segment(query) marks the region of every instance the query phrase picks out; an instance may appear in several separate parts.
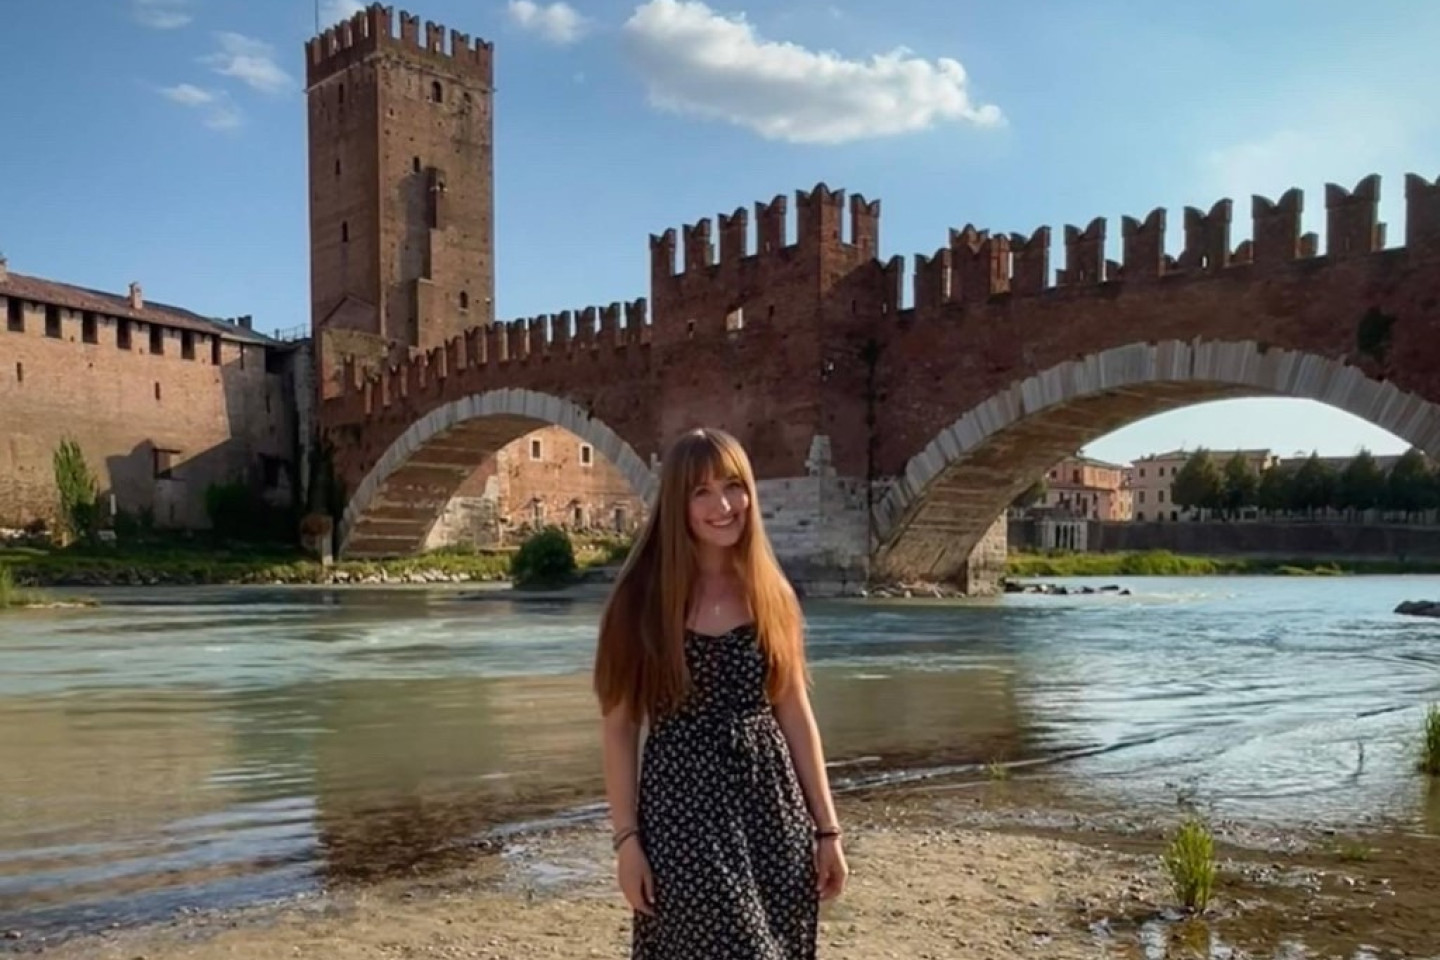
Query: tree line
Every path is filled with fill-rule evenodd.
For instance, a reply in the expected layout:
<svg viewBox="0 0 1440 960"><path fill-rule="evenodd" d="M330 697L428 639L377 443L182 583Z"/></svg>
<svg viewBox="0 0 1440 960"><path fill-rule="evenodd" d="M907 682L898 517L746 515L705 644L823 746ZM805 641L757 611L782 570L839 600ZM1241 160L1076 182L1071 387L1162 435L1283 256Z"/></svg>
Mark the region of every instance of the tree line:
<svg viewBox="0 0 1440 960"><path fill-rule="evenodd" d="M1314 453L1298 465L1275 464L1260 472L1239 452L1220 465L1208 450L1202 448L1193 453L1173 478L1170 499L1177 507L1206 511L1230 519L1251 508L1267 514L1315 516L1330 513L1352 516L1374 510L1411 517L1440 507L1440 470L1432 466L1419 450L1412 448L1384 471L1371 453L1363 449L1339 471Z"/></svg>

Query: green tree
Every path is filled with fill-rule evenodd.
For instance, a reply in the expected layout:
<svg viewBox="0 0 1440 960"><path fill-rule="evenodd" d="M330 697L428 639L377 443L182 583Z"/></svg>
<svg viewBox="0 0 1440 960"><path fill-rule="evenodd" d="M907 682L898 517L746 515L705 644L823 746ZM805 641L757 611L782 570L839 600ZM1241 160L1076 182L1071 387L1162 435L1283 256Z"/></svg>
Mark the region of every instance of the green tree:
<svg viewBox="0 0 1440 960"><path fill-rule="evenodd" d="M1017 509L1027 509L1043 501L1048 493L1048 484L1043 475L1012 500L1012 506Z"/></svg>
<svg viewBox="0 0 1440 960"><path fill-rule="evenodd" d="M1310 515L1331 506L1335 503L1336 476L1333 470L1319 458L1314 451L1296 471L1291 482L1290 509Z"/></svg>
<svg viewBox="0 0 1440 960"><path fill-rule="evenodd" d="M1269 514L1286 513L1290 508L1292 499L1291 490L1292 472L1278 465L1269 466L1261 475L1256 498L1259 508Z"/></svg>
<svg viewBox="0 0 1440 960"><path fill-rule="evenodd" d="M1175 505L1188 509L1215 509L1223 506L1224 494L1224 477L1207 450L1201 448L1191 455L1175 476L1171 486L1171 500Z"/></svg>
<svg viewBox="0 0 1440 960"><path fill-rule="evenodd" d="M1386 476L1368 450L1363 449L1348 462L1338 479L1335 500L1335 505L1346 512L1362 513L1380 506L1386 493Z"/></svg>
<svg viewBox="0 0 1440 960"><path fill-rule="evenodd" d="M1233 518L1244 508L1256 506L1260 479L1258 474L1243 455L1237 451L1226 463L1223 472L1223 507Z"/></svg>
<svg viewBox="0 0 1440 960"><path fill-rule="evenodd" d="M1434 499L1435 477L1419 449L1411 448L1395 462L1387 479L1384 503L1386 510L1403 513L1408 517L1417 512L1431 508Z"/></svg>
<svg viewBox="0 0 1440 960"><path fill-rule="evenodd" d="M558 527L547 526L525 541L512 559L511 573L515 583L520 586L543 587L562 586L574 578L577 568L573 545L568 534Z"/></svg>
<svg viewBox="0 0 1440 960"><path fill-rule="evenodd" d="M62 438L53 455L53 467L60 508L60 535L64 542L93 537L98 527L99 513L97 504L98 486L96 478L89 468L79 444L71 437Z"/></svg>

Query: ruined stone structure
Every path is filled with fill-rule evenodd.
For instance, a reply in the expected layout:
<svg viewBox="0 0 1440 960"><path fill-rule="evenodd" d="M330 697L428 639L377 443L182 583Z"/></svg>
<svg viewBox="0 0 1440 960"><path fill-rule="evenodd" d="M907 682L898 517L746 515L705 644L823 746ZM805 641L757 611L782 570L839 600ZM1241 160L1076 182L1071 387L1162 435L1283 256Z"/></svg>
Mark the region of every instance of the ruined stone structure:
<svg viewBox="0 0 1440 960"><path fill-rule="evenodd" d="M874 576L957 580L973 591L992 583L1004 551L1003 508L1049 466L1108 431L1167 409L1225 397L1278 395L1315 399L1361 416L1433 454L1440 443L1440 183L1407 177L1405 244L1388 248L1376 214L1381 180L1369 176L1354 189L1327 187L1325 243L1301 230L1302 193L1252 200L1252 238L1232 244L1232 201L1185 211L1185 248L1175 257L1165 251L1166 211L1124 220L1120 261L1106 259L1106 220L1064 229L1062 267L1051 281L1049 228L1025 236L953 229L947 246L914 262L914 306L903 305L904 259L879 259L879 202L846 197L823 186L795 195L798 216L791 235L785 197L757 205L754 247L745 209L718 218L718 261L709 219L652 237L651 298L475 328L373 377L349 361L320 415L351 497L339 533L341 552L352 556L402 553L419 547L452 494L482 459L538 425L557 424L595 445L642 491L654 489L653 459L679 430L702 423L733 431L752 451L778 549L792 576L813 592L840 590Z"/></svg>
<svg viewBox="0 0 1440 960"><path fill-rule="evenodd" d="M485 547L513 545L543 526L555 526L587 536L632 536L645 514L645 505L624 475L591 445L558 427L548 427L533 432L499 450L461 484L426 538L427 549L462 543Z"/></svg>
<svg viewBox="0 0 1440 960"><path fill-rule="evenodd" d="M0 527L18 527L57 517L58 500L52 458L62 438L75 438L99 481L102 507L124 511L138 520L151 517L157 527L208 528L204 494L210 485L245 482L262 489L272 504L287 505L298 495L310 414L310 357L303 345L285 344L252 331L249 316L230 322L213 320L176 307L146 301L138 284L120 296L12 273L0 259L0 312L6 317L0 335Z"/></svg>

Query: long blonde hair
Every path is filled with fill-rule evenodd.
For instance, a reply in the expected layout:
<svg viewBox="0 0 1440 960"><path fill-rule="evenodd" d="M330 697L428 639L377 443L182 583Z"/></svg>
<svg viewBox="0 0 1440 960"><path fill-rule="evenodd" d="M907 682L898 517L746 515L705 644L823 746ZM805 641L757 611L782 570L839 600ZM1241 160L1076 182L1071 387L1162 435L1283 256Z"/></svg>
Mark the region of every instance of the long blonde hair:
<svg viewBox="0 0 1440 960"><path fill-rule="evenodd" d="M659 494L648 519L620 573L602 615L594 671L594 688L604 713L623 705L635 721L660 716L679 707L690 686L683 645L688 609L697 575L696 551L688 521L688 504L693 489L712 479L740 481L750 497L744 530L732 553L768 667L767 695L773 703L795 682L806 683L802 616L798 599L780 567L763 525L752 465L740 442L721 430L703 428L685 432L668 450L662 464Z"/></svg>

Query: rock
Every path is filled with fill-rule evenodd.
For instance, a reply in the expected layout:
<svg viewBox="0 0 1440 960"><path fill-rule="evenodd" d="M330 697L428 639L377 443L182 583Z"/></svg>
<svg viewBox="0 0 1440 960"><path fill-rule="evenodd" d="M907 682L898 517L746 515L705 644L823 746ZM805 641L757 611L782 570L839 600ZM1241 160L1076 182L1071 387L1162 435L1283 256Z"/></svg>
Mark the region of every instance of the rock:
<svg viewBox="0 0 1440 960"><path fill-rule="evenodd" d="M1402 602L1395 608L1394 613L1405 615L1440 618L1440 601L1411 600Z"/></svg>

